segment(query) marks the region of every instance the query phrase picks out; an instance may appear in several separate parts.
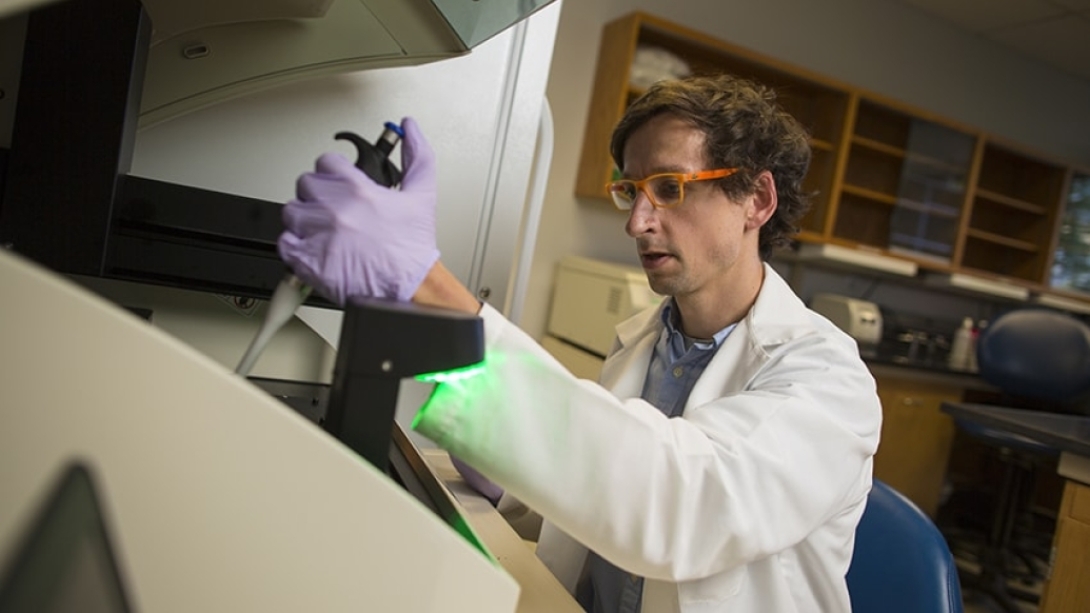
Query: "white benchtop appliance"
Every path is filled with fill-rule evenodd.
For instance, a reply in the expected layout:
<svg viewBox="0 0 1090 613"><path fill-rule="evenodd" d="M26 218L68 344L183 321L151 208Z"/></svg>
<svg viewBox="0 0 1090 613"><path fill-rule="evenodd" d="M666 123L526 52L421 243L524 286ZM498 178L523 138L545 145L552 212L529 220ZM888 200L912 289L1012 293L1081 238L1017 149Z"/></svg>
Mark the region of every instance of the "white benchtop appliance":
<svg viewBox="0 0 1090 613"><path fill-rule="evenodd" d="M542 345L576 375L583 378L596 380L605 356L609 353L615 338L615 325L644 309L659 304L663 298L651 290L644 273L641 268L575 256L567 256L558 266L546 337L542 340Z"/></svg>
<svg viewBox="0 0 1090 613"><path fill-rule="evenodd" d="M830 293L818 293L812 298L810 308L823 315L856 340L860 347L860 352L865 355L874 353L882 337L883 322L880 307L873 302Z"/></svg>

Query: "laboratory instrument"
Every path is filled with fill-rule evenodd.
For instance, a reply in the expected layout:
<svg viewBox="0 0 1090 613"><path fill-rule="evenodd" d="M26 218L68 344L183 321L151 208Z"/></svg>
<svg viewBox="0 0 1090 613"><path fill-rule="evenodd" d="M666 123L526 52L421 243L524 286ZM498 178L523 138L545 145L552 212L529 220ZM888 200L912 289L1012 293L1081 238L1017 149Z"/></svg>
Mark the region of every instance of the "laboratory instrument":
<svg viewBox="0 0 1090 613"><path fill-rule="evenodd" d="M47 506L46 494L77 458L91 476L136 610L343 610L363 601L385 611L511 611L518 587L450 527L466 522L458 515L436 519L409 486L401 487L275 399L184 342L75 287L79 308L69 304L69 291L24 294L23 284L13 282L0 331L5 346L18 348L22 364L0 375L11 412L0 434L2 464L20 467L17 475L0 480L0 582L35 515ZM227 117L215 133L227 159L239 142L252 152L276 150L276 162L304 168L288 138L237 133L256 121L275 128L285 115L263 104L284 90L257 92L268 85L363 67L419 64L463 53L468 45L440 50L444 19L434 10L409 10L429 0L368 0L364 4L314 2L77 0L52 2L49 11L11 15L27 24L25 58L10 58L21 76L18 91L8 90L12 121L0 110L0 122L14 130L9 149L0 148L0 165L8 174L0 215L0 243L61 273L267 299L284 273L276 251L280 202L260 199L270 176L250 170L210 187L191 148L208 133L199 127L207 116ZM534 142L558 11L553 11L469 61L439 71L471 83L474 94L439 97L422 107L455 119L468 102L496 98L495 106L473 106L476 119L519 109L500 135L484 129L468 136L487 160L507 143ZM491 285L493 300L504 300L507 275L506 228L517 225L533 148L509 148L498 176L460 143L454 172L474 191L488 180L490 198L459 217L494 220L460 245L482 244L492 231L482 284ZM377 71L366 78L369 90L428 99L429 71ZM295 117L320 125L329 115L356 118L360 101L349 94L328 105L296 100ZM176 18L242 9L236 21L208 19L172 31L154 6L174 6ZM377 122L399 109L382 107L389 99L362 97ZM290 7L331 10L321 17L266 15ZM134 157L135 132L169 117L176 123L146 132ZM187 118L179 115L244 94L248 97ZM134 323L121 329L99 317L107 310ZM181 46L167 31L193 35L203 45ZM493 12L496 5L481 3L462 18ZM0 253L0 279L10 283L5 253ZM357 90L363 79L354 75L339 82ZM344 18L340 9L354 10L366 23ZM508 59L515 50L522 59L515 70ZM98 101L95 105L72 105L73 99ZM371 45L380 39L394 54ZM346 96L358 107L343 111ZM481 32L498 31L494 19ZM522 11L544 5L521 2ZM329 306L313 295L307 303Z"/></svg>
<svg viewBox="0 0 1090 613"><path fill-rule="evenodd" d="M236 368L236 373L244 376L248 375L262 352L278 330L290 319L311 293L311 288L289 271L278 284L270 300L262 323ZM401 172L389 159L389 155L403 135L402 128L393 122L386 122L382 133L376 143L372 144L355 133L347 131L337 132L335 139L350 141L357 148L357 159L354 165L377 183L391 188L401 182Z"/></svg>
<svg viewBox="0 0 1090 613"><path fill-rule="evenodd" d="M11 467L0 481L0 586L13 575L37 518L48 511L49 496L74 464L88 470L113 556L95 556L95 540L75 558L86 579L108 577L111 558L136 611L338 611L358 609L413 612L470 611L509 613L515 610L520 587L492 558L453 529L466 527L462 516L439 517L405 488L275 398L169 334L53 272L6 250L0 250L0 282L8 291L0 324L0 345L18 353L0 372L6 418L0 432L0 466ZM60 570L56 565L41 571L56 578ZM77 581L67 585L74 590L87 584ZM86 591L60 592L77 598Z"/></svg>
<svg viewBox="0 0 1090 613"><path fill-rule="evenodd" d="M883 318L879 305L871 301L830 293L817 293L812 298L810 304L811 309L827 318L839 328L857 341L861 354L867 357L875 356L883 336Z"/></svg>
<svg viewBox="0 0 1090 613"><path fill-rule="evenodd" d="M401 378L430 375L479 364L484 358L484 333L482 320L476 315L387 300L368 299L351 301L346 307L327 413L322 424L327 431L380 469L386 471Z"/></svg>
<svg viewBox="0 0 1090 613"><path fill-rule="evenodd" d="M184 2L176 0L65 0L7 19L0 37L24 51L0 56L0 71L19 79L0 106L0 135L9 129L10 141L0 142L0 167L7 167L0 217L0 242L60 272L268 300L285 273L275 248L284 189L269 189L315 161L300 145L297 131L381 122L407 110L431 125L487 125L451 141L439 157L460 196L445 206L452 214L443 231L459 237L444 249L444 260L489 290L493 305L505 302L533 157L559 8L544 11L467 56L430 64L463 53L471 43L443 44L451 30L466 26L473 39L544 5L510 0L461 6L456 27L441 16L455 5L427 0L369 0L365 3L239 0ZM209 54L199 57L182 55L188 35L205 41ZM415 66L411 68L365 72L334 79L322 76L369 67ZM322 16L274 14L285 9L314 10L325 4L330 9ZM306 304L319 307L332 306L313 294ZM501 171L489 166L500 151L504 157ZM71 100L96 100L95 105L72 105ZM297 130L282 129L287 117ZM241 351L228 359L235 367Z"/></svg>

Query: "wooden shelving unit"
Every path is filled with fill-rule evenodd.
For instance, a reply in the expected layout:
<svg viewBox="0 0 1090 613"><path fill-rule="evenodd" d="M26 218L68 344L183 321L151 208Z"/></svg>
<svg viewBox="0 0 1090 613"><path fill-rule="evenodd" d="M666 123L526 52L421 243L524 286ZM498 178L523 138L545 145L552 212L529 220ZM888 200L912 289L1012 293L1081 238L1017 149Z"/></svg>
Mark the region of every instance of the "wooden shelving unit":
<svg viewBox="0 0 1090 613"><path fill-rule="evenodd" d="M958 244L958 232L966 200L967 178L971 172L976 137L965 131L914 115L909 111L861 96L855 116L834 228L833 237L879 249L933 268L946 269L951 267ZM861 235L854 220L858 215L868 219L866 235ZM874 211L862 211L867 205Z"/></svg>
<svg viewBox="0 0 1090 613"><path fill-rule="evenodd" d="M1066 170L1062 166L1037 159L1013 149L989 143L984 147L978 179L972 201L972 211L966 231L965 251L961 263L963 268L1004 275L1031 282L1045 282L1056 224L1061 209Z"/></svg>
<svg viewBox="0 0 1090 613"><path fill-rule="evenodd" d="M617 171L608 151L610 134L627 106L645 90L629 85L629 73L638 47L662 48L688 64L694 74L729 73L759 81L776 90L780 104L810 130L813 161L804 186L816 196L798 237L801 242L825 242L891 255L940 272L962 272L993 280L1007 281L1041 291L1058 290L1090 301L1090 247L1076 255L1082 244L1069 233L1061 239L1061 228L1079 227L1083 235L1090 234L1090 172L1073 170L967 127L714 38L641 12L636 12L608 24L603 31L596 78L575 192L577 196L606 199L605 185ZM1078 258L1088 260L1083 271ZM1058 245L1063 251L1053 260Z"/></svg>

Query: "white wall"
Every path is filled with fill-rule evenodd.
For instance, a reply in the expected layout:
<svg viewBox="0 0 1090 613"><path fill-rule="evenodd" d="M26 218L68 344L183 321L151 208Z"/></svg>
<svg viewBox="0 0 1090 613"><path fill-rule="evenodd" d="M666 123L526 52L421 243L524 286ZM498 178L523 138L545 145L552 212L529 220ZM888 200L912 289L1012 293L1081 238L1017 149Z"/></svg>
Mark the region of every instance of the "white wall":
<svg viewBox="0 0 1090 613"><path fill-rule="evenodd" d="M547 92L555 120L555 151L521 326L536 337L544 333L555 265L564 255L573 254L635 264L634 248L623 232L624 218L605 202L574 198L573 193L602 27L607 22L638 9L806 69L919 108L1090 168L1090 85L1019 56L987 40L965 34L913 8L888 0L600 0L592 2L568 1L563 6Z"/></svg>

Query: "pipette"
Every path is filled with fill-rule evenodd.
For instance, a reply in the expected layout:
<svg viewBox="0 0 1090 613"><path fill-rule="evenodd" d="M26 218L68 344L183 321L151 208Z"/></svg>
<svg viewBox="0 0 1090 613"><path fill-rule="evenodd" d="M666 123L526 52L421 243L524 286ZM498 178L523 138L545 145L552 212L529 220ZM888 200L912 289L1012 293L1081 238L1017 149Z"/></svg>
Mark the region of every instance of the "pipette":
<svg viewBox="0 0 1090 613"><path fill-rule="evenodd" d="M263 322L235 371L238 375L247 376L268 343L276 333L294 314L311 293L311 288L290 272L278 284L270 300ZM377 183L390 188L401 182L401 172L389 159L389 155L404 134L400 126L386 121L382 134L374 145L352 132L343 131L336 134L335 139L351 141L357 148L357 160L355 165Z"/></svg>

